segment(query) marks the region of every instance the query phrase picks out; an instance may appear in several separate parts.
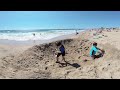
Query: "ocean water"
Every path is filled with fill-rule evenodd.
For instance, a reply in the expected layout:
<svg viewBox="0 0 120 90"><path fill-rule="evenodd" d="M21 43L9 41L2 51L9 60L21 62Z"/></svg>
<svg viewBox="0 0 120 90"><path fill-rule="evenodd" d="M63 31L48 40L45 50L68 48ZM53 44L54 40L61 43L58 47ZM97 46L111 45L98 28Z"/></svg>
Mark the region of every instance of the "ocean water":
<svg viewBox="0 0 120 90"><path fill-rule="evenodd" d="M77 32L74 30L49 30L45 29L47 30L0 30L0 40L11 40L20 41L35 40L48 40L59 36L71 34L75 34ZM76 30L79 32L83 31L85 30ZM35 36L33 36L33 33L35 33Z"/></svg>

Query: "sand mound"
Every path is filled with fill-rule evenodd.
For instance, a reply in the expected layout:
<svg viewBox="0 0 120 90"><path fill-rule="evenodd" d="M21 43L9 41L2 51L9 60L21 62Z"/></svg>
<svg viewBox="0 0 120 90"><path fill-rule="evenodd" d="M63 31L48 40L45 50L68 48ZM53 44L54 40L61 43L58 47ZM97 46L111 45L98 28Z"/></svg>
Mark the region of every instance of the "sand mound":
<svg viewBox="0 0 120 90"><path fill-rule="evenodd" d="M59 74L62 70L65 71L59 66L61 65L56 64L56 59L54 54L56 47L57 49L56 42L52 42L52 43L40 45L32 46L34 47L30 48L21 54L14 57L15 56L9 56L5 58L3 58L3 60L4 66L9 67L11 67L18 71L21 70L31 72L29 71L33 69L34 68L38 68L38 69L47 73L52 73L52 78L65 78L63 74L61 77L58 73L55 77L54 72L57 72L57 68L62 69L60 70ZM66 49L66 59L68 62L68 66L69 64L68 68L71 67L72 66L73 68L80 67L79 62L77 60L83 59L81 58L89 55L86 54L89 52L89 47L91 43L90 44L89 40L83 40L79 41L81 40L65 39L67 40L63 40L62 42L64 45ZM65 68L66 68L68 67L65 67L63 68L66 70ZM27 76L26 78L28 78Z"/></svg>

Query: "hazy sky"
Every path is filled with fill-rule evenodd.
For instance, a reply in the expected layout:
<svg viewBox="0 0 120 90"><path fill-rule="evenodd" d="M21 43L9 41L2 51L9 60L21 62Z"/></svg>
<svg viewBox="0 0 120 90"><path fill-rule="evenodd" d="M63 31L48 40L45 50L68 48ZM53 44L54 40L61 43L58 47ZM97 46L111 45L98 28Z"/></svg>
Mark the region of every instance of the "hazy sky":
<svg viewBox="0 0 120 90"><path fill-rule="evenodd" d="M58 28L88 28L105 27L119 27L120 25L120 11L0 11L0 30L7 29L41 29Z"/></svg>

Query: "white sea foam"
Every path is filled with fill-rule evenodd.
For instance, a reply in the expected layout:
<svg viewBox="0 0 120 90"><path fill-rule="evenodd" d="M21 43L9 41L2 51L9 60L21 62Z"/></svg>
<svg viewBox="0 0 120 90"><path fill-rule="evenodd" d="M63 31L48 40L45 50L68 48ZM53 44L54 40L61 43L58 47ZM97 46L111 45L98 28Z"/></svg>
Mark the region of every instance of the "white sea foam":
<svg viewBox="0 0 120 90"><path fill-rule="evenodd" d="M35 40L46 40L54 38L62 35L66 35L70 34L75 33L75 30L56 30L42 31L38 30L40 31L26 31L22 32L21 30L21 32L16 30L17 31L1 31L0 34L0 39L5 40L3 39L8 40L13 40L20 41ZM84 30L79 30L79 32L83 31ZM33 33L35 33L35 36L33 36Z"/></svg>

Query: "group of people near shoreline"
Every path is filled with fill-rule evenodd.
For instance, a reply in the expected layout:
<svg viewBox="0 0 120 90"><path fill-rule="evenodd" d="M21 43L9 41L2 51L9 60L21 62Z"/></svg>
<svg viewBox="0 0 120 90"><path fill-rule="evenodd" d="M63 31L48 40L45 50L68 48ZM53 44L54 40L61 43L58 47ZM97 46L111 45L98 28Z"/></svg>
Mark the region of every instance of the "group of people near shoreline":
<svg viewBox="0 0 120 90"><path fill-rule="evenodd" d="M33 37L35 38L36 34L34 33L32 33ZM79 34L76 29L76 35ZM34 41L35 44L35 39ZM41 36L41 33L40 34Z"/></svg>
<svg viewBox="0 0 120 90"><path fill-rule="evenodd" d="M34 33L32 33L35 38L35 36L37 34ZM76 29L76 35L79 34ZM40 34L41 36L41 33Z"/></svg>

